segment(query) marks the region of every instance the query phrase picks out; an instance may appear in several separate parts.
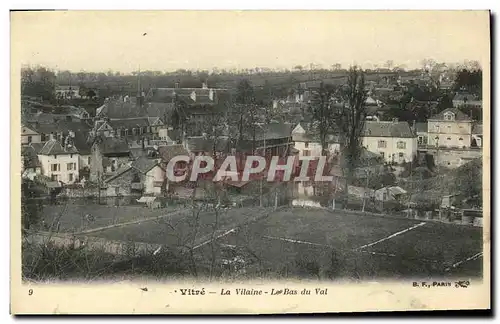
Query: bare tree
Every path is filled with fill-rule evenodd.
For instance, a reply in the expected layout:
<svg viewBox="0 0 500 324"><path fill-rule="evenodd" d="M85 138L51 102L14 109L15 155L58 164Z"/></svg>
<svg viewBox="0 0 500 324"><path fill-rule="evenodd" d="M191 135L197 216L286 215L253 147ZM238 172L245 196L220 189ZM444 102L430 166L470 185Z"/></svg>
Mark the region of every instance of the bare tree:
<svg viewBox="0 0 500 324"><path fill-rule="evenodd" d="M366 109L365 104L367 97L367 93L365 89L365 79L363 71L355 66L349 69L347 82L340 91L340 95L342 99L342 104L337 111L335 120L343 138L344 148L344 154L347 164L347 181L351 180L354 171L360 159L362 135L364 130L366 115Z"/></svg>
<svg viewBox="0 0 500 324"><path fill-rule="evenodd" d="M322 148L322 154L327 156L328 148L327 138L331 133L335 124L335 111L333 97L335 93L335 89L332 87L321 83L319 89L313 92L311 103L309 105L309 110L320 137L320 144Z"/></svg>

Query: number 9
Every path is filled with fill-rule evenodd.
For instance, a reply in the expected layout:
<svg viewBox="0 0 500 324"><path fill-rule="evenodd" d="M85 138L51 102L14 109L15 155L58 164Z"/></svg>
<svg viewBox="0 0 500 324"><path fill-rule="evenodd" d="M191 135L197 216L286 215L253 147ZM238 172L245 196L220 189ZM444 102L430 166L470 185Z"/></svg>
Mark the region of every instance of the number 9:
<svg viewBox="0 0 500 324"><path fill-rule="evenodd" d="M30 296L33 295L33 289L29 289L28 293L29 293Z"/></svg>

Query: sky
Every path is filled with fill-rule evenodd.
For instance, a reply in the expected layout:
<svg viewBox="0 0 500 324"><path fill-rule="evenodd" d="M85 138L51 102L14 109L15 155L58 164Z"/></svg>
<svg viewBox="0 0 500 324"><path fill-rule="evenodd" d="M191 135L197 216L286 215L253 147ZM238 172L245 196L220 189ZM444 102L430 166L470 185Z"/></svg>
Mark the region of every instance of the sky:
<svg viewBox="0 0 500 324"><path fill-rule="evenodd" d="M319 64L326 68L339 62L345 67L355 64L365 67L382 66L388 60L393 60L395 65L405 65L409 68L419 67L421 59L430 58L440 62L457 62L465 60L479 60L482 65L489 62L489 13L484 11L227 11L58 11L54 12L11 12L11 54L19 64L42 65L59 70L104 72L110 70L126 73L138 70L172 71L177 69L248 68L260 67L279 68L291 68L297 65Z"/></svg>

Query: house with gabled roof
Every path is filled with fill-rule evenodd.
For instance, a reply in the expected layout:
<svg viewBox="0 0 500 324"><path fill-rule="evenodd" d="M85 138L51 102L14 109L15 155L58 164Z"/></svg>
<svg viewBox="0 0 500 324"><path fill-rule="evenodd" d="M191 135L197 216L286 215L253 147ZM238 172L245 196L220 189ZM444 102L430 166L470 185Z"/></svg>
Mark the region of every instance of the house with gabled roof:
<svg viewBox="0 0 500 324"><path fill-rule="evenodd" d="M472 132L472 126L473 122L471 118L457 108L448 108L444 110L428 119L428 144L432 146L451 148L471 148Z"/></svg>
<svg viewBox="0 0 500 324"><path fill-rule="evenodd" d="M401 122L396 119L392 121L366 121L362 134L362 144L367 150L380 155L384 161L391 163L400 163L412 161L417 154L417 136L410 126L407 122Z"/></svg>
<svg viewBox="0 0 500 324"><path fill-rule="evenodd" d="M53 181L59 181L67 184L77 182L79 179L79 153L72 140L71 137L67 137L63 143L53 138L46 142L38 153L38 157L41 167L42 174L48 177Z"/></svg>

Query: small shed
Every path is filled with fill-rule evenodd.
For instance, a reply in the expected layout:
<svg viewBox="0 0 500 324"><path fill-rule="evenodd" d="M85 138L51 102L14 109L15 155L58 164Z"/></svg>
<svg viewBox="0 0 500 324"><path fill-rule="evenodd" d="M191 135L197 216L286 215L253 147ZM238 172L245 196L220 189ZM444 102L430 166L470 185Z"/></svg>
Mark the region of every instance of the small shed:
<svg viewBox="0 0 500 324"><path fill-rule="evenodd" d="M138 203L145 203L148 208L155 209L161 208L161 201L158 200L157 197L148 196L144 196L137 200Z"/></svg>
<svg viewBox="0 0 500 324"><path fill-rule="evenodd" d="M376 190L375 193L375 199L379 201L401 201L403 197L407 194L407 191L398 186L389 186Z"/></svg>

